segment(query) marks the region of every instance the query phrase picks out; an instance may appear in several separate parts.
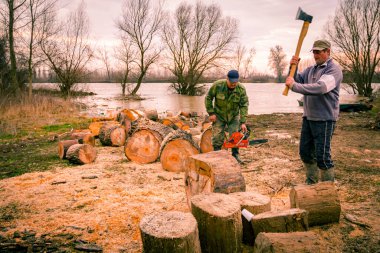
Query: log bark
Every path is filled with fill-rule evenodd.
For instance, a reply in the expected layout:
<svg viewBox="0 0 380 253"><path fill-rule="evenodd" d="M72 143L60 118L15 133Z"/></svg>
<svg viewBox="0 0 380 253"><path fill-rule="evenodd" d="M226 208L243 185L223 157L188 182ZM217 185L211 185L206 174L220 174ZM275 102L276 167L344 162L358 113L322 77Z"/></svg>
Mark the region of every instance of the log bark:
<svg viewBox="0 0 380 253"><path fill-rule="evenodd" d="M173 131L172 129L159 123L152 121L140 119L142 120L139 120L135 130L127 139L125 146L125 153L126 157L130 160L141 164L145 164L154 162L158 159L160 150L161 144L163 140L169 133Z"/></svg>
<svg viewBox="0 0 380 253"><path fill-rule="evenodd" d="M125 144L126 138L126 132L124 128L119 125L108 124L104 124L101 128L99 134L99 139L101 143L105 146L113 146L117 147L122 146Z"/></svg>
<svg viewBox="0 0 380 253"><path fill-rule="evenodd" d="M73 145L75 144L79 144L79 141L77 140L63 140L58 142L58 154L60 159L66 159L67 150Z"/></svg>
<svg viewBox="0 0 380 253"><path fill-rule="evenodd" d="M189 206L190 206L190 200L192 196L202 193L208 193L212 192L225 193L240 192L245 191L245 182L240 169L240 166L237 162L226 150L205 153L207 154L200 154L189 157L189 166L185 172L185 184L187 197Z"/></svg>
<svg viewBox="0 0 380 253"><path fill-rule="evenodd" d="M178 117L168 117L166 118L161 120L161 123L165 125L174 129L175 130L180 129L185 131L189 131L190 126L185 122L183 121Z"/></svg>
<svg viewBox="0 0 380 253"><path fill-rule="evenodd" d="M255 241L253 252L258 253L307 253L324 252L328 252L323 250L322 242L319 237L314 232L308 231L306 232L278 233L260 233L257 237Z"/></svg>
<svg viewBox="0 0 380 253"><path fill-rule="evenodd" d="M116 121L96 121L98 122L94 122L90 123L89 128L94 137L98 137L101 128L104 124L108 124L121 125Z"/></svg>
<svg viewBox="0 0 380 253"><path fill-rule="evenodd" d="M96 158L97 153L94 147L90 145L86 144L73 144L67 151L66 157L71 163L80 164L85 164L92 163Z"/></svg>
<svg viewBox="0 0 380 253"><path fill-rule="evenodd" d="M309 226L308 225L308 211L296 208L291 209L279 211L272 211L261 213L256 215L252 218L251 223L253 229L254 235L255 239L259 233L264 232L286 232L307 231Z"/></svg>
<svg viewBox="0 0 380 253"><path fill-rule="evenodd" d="M290 198L290 203L292 208L299 208L307 210L309 213L309 226L321 225L335 222L339 222L341 210L340 202L339 197L337 191L333 182L322 182L317 184L311 185L298 185L292 188L289 196Z"/></svg>
<svg viewBox="0 0 380 253"><path fill-rule="evenodd" d="M259 214L264 212L271 211L271 199L268 197L255 192L237 192L229 194L229 195L239 200L241 206L241 210L246 209L251 213L255 215ZM249 245L254 246L254 232L250 222L246 218L242 216L243 232L243 243Z"/></svg>
<svg viewBox="0 0 380 253"><path fill-rule="evenodd" d="M188 158L192 155L199 154L199 148L197 144L192 139L191 135L181 130L177 130L168 134L162 142L160 150L160 161L163 168L168 171L175 172L184 172L189 165Z"/></svg>
<svg viewBox="0 0 380 253"><path fill-rule="evenodd" d="M199 147L200 145L201 153L206 153L214 150L212 143L212 125L210 125L206 130L202 132Z"/></svg>
<svg viewBox="0 0 380 253"><path fill-rule="evenodd" d="M201 251L198 230L198 226L196 221L192 214L175 211L165 212L144 216L140 223L140 229L143 246L143 251L147 253L178 252L179 253L200 253Z"/></svg>
<svg viewBox="0 0 380 253"><path fill-rule="evenodd" d="M218 252L222 253L227 252L241 252L242 232L241 214L239 201L232 197L225 194L215 193L210 193L208 194L203 194L192 197L191 202L191 211L198 223L199 236L202 250L202 252Z"/></svg>

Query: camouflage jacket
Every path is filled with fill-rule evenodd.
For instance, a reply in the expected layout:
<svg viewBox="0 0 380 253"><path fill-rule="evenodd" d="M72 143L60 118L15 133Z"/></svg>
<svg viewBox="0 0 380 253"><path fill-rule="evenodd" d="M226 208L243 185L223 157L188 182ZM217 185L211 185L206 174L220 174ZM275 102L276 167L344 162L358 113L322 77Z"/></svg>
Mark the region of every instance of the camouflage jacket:
<svg viewBox="0 0 380 253"><path fill-rule="evenodd" d="M234 90L230 91L227 86L227 82L224 78L223 80L219 80L213 83L208 92L205 98L205 104L208 115L216 114L219 119L226 122L229 122L240 114L240 123L245 123L247 118L249 101L247 96L246 91L243 85L239 83Z"/></svg>

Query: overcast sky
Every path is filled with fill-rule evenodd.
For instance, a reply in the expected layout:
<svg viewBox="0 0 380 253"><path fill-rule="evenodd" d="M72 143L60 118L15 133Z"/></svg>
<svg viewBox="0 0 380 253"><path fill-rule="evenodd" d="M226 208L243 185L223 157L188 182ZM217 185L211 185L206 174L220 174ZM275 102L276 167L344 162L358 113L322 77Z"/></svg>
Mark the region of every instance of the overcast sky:
<svg viewBox="0 0 380 253"><path fill-rule="evenodd" d="M239 21L239 36L242 43L249 48L253 46L256 50L256 55L254 59L254 66L256 70L263 72L269 71L267 66L269 53L269 49L277 44L282 46L289 59L294 54L303 22L295 19L295 17L299 6L307 13L313 16L313 21L309 27L308 33L304 41L301 52L301 58L305 59L312 57L309 51L314 40L322 38L324 33L323 29L329 17L333 16L336 8L339 4L339 0L218 0L202 0L203 3L216 3L220 5L224 16L229 16L235 18ZM111 44L117 37L117 30L115 24L116 20L121 16L121 9L123 0L84 0L90 21L91 36L96 39L97 43L106 44ZM164 7L167 10L175 10L181 0L166 0ZM81 0L66 0L65 9L72 9L77 7ZM185 0L189 3L196 3L196 0Z"/></svg>

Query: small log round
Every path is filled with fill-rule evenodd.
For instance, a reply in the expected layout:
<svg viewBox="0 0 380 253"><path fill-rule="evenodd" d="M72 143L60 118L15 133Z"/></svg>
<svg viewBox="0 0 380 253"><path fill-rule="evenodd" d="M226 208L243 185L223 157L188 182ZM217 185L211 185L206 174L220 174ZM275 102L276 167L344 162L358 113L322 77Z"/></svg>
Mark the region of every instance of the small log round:
<svg viewBox="0 0 380 253"><path fill-rule="evenodd" d="M140 229L143 246L143 252L148 253L174 252L183 253L200 253L201 251L199 239L197 222L191 213L186 213L175 211L171 211L169 212L163 212L143 217L140 223Z"/></svg>
<svg viewBox="0 0 380 253"><path fill-rule="evenodd" d="M94 147L90 145L86 144L73 144L67 151L66 157L71 163L78 164L85 164L92 163L96 158L96 151Z"/></svg>
<svg viewBox="0 0 380 253"><path fill-rule="evenodd" d="M341 210L340 202L339 198L338 193L333 182L322 182L317 184L311 185L298 185L292 188L289 195L290 199L291 208L299 208L307 210L309 213L309 226L321 225L335 222L339 222Z"/></svg>
<svg viewBox="0 0 380 253"><path fill-rule="evenodd" d="M58 154L60 159L66 159L67 151L72 145L77 144L80 142L77 140L63 140L58 142Z"/></svg>
<svg viewBox="0 0 380 253"><path fill-rule="evenodd" d="M191 210L198 223L199 235L202 251L203 252L241 252L242 234L242 226L240 204L238 200L225 194L217 193L210 193L208 194L201 194L191 198Z"/></svg>
<svg viewBox="0 0 380 253"><path fill-rule="evenodd" d="M188 131L190 127L189 124L188 124L182 120L178 117L167 117L169 118L162 119L161 122L163 124L174 129L175 130L179 129Z"/></svg>
<svg viewBox="0 0 380 253"><path fill-rule="evenodd" d="M99 135L99 139L101 143L105 146L112 146L117 147L122 146L125 144L126 136L126 132L124 128L118 125L108 124L104 124L100 130Z"/></svg>
<svg viewBox="0 0 380 253"><path fill-rule="evenodd" d="M94 137L98 137L99 135L100 130L103 125L106 124L113 124L117 125L120 124L116 121L95 121L97 122L92 122L89 126L89 128Z"/></svg>
<svg viewBox="0 0 380 253"><path fill-rule="evenodd" d="M201 135L200 142L199 146L200 146L201 153L205 153L210 152L214 150L212 143L212 125L211 125L204 131L203 131Z"/></svg>
<svg viewBox="0 0 380 253"><path fill-rule="evenodd" d="M77 139L80 145L81 144L88 144L94 146L95 146L95 138L90 131L86 132L77 132L72 134L71 137L73 139Z"/></svg>
<svg viewBox="0 0 380 253"><path fill-rule="evenodd" d="M160 150L160 161L163 168L168 171L175 172L181 172L185 171L188 166L188 157L192 155L199 154L199 148L197 144L193 140L191 135L181 130L177 130L167 135L162 142Z"/></svg>

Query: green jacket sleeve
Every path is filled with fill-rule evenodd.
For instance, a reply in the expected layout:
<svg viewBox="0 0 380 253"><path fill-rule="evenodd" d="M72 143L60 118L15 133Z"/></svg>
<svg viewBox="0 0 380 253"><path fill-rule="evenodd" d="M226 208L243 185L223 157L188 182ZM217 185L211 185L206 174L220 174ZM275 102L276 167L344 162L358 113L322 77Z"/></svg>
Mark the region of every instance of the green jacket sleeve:
<svg viewBox="0 0 380 253"><path fill-rule="evenodd" d="M248 113L248 109L249 103L248 97L246 93L246 91L244 88L243 93L240 102L240 123L245 123L247 118Z"/></svg>
<svg viewBox="0 0 380 253"><path fill-rule="evenodd" d="M213 103L213 101L215 97L216 93L216 86L214 83L210 88L206 96L205 97L205 104L206 110L209 115L215 113Z"/></svg>

